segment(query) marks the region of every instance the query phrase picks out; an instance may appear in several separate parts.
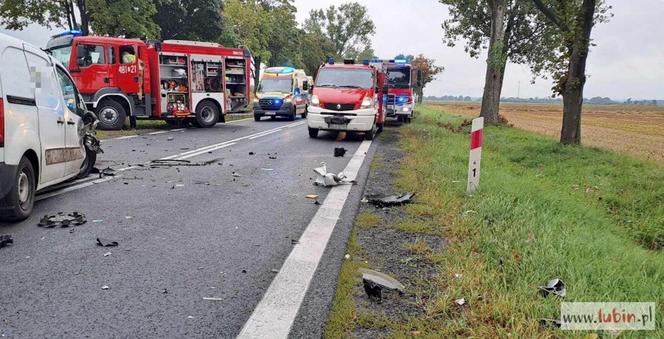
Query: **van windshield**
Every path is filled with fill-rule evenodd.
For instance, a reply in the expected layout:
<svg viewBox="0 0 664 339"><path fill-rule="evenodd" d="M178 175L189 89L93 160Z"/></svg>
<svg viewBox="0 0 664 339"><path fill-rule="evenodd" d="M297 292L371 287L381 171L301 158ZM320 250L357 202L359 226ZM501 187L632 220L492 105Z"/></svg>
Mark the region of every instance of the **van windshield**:
<svg viewBox="0 0 664 339"><path fill-rule="evenodd" d="M292 79L282 78L267 78L262 80L259 87L258 92L263 93L273 92L286 93L290 93L292 90Z"/></svg>
<svg viewBox="0 0 664 339"><path fill-rule="evenodd" d="M69 69L69 62L71 54L71 50L72 50L71 46L64 46L56 48L50 50L51 55L61 63L65 68Z"/></svg>
<svg viewBox="0 0 664 339"><path fill-rule="evenodd" d="M319 71L315 86L318 87L334 87L357 88L373 88L373 75L371 70L365 69L354 69L332 68L324 68Z"/></svg>

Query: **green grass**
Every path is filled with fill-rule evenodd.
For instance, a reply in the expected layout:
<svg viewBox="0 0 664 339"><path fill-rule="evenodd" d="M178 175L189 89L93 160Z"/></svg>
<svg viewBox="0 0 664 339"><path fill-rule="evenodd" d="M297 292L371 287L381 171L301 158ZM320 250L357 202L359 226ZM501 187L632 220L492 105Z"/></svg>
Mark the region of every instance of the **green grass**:
<svg viewBox="0 0 664 339"><path fill-rule="evenodd" d="M664 168L656 164L594 148L562 146L549 138L504 126L492 126L485 129L480 189L470 197L465 192L469 138L465 128L460 132L447 127L460 125L463 119L427 106L421 106L419 117L411 125L402 127L402 146L407 154L398 177L399 187L417 192L418 203L407 208L408 217L392 227L415 233L444 234L450 245L437 253L428 253L427 258L439 265L439 277L430 283L435 292L422 303L426 316L391 323L391 336L408 338L414 330L430 336L529 337L585 336L588 332L567 332L539 329L537 321L542 318L558 318L561 300L537 296L537 287L553 277L561 277L568 286L567 301L650 301L658 303L658 314L663 314L664 272ZM625 332L622 337L664 337L660 315L656 332ZM462 312L453 304L453 299L465 297L470 306ZM456 273L463 274L461 279L454 278Z"/></svg>

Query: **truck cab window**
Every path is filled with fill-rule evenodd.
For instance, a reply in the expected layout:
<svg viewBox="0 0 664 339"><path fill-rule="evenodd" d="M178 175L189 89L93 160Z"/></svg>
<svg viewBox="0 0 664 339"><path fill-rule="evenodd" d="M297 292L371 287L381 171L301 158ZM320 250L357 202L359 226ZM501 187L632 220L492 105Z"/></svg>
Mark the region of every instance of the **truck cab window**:
<svg viewBox="0 0 664 339"><path fill-rule="evenodd" d="M106 64L105 58L104 47L96 45L79 45L78 49L77 62L80 67L86 67L90 66L94 64Z"/></svg>
<svg viewBox="0 0 664 339"><path fill-rule="evenodd" d="M133 46L122 46L121 48L120 46L121 63L124 64L132 64L136 63L136 54L135 50Z"/></svg>

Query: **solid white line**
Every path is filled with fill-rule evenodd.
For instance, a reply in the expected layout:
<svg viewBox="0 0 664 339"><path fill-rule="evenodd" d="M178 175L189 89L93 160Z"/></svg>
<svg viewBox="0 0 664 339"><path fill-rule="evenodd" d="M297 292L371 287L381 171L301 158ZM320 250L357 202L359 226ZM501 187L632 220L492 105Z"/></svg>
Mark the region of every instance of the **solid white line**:
<svg viewBox="0 0 664 339"><path fill-rule="evenodd" d="M175 129L169 130L172 132L183 132L187 129L182 128L180 129Z"/></svg>
<svg viewBox="0 0 664 339"><path fill-rule="evenodd" d="M287 338L314 274L341 213L351 189L352 185L341 185L332 188L319 210L309 224L299 240L299 244L295 246L243 328L237 338ZM355 180L363 163L372 141L363 141L344 171L350 180Z"/></svg>
<svg viewBox="0 0 664 339"><path fill-rule="evenodd" d="M125 136L112 139L109 140L123 140L130 139L138 137L138 135L128 135L130 136Z"/></svg>
<svg viewBox="0 0 664 339"><path fill-rule="evenodd" d="M111 180L115 178L119 178L121 176L116 176L114 177L108 177L87 182L76 185L71 186L58 190L47 193L36 197L34 201L40 201L46 199L66 193L84 188L97 184L103 183Z"/></svg>
<svg viewBox="0 0 664 339"><path fill-rule="evenodd" d="M282 131L284 129L278 129L269 132L257 135L250 138L248 139L252 140L265 136L278 132Z"/></svg>
<svg viewBox="0 0 664 339"><path fill-rule="evenodd" d="M191 158L205 153L210 152L217 150L235 145L236 143L232 142L234 143L228 143L214 148L206 149L202 151L177 158L175 159L179 160L183 160Z"/></svg>
<svg viewBox="0 0 664 339"><path fill-rule="evenodd" d="M165 131L159 131L148 133L148 135L155 135L164 134L169 132L171 132L167 130Z"/></svg>

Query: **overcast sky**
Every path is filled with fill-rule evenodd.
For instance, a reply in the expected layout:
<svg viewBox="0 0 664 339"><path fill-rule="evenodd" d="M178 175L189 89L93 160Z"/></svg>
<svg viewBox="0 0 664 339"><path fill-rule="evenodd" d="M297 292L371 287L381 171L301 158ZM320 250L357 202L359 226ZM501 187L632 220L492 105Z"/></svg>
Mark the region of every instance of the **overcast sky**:
<svg viewBox="0 0 664 339"><path fill-rule="evenodd" d="M597 46L592 48L588 61L589 78L585 90L585 97L606 96L616 99L664 99L664 9L664 0L608 0L615 15L610 22L596 26L592 36ZM369 13L377 27L373 42L377 56L388 59L402 53L416 55L420 53L436 60L438 64L445 67L445 72L426 88L425 95L463 95L482 96L485 67L485 55L478 59L472 59L463 50L463 42L453 49L442 44L441 22L448 17L447 8L436 0L354 0L369 7ZM503 96L540 97L551 96L551 81L538 79L534 86L530 84L531 76L527 67L509 64L507 68ZM349 0L295 0L298 21L303 22L311 9L327 7L332 4L338 5ZM0 31L16 36L43 48L50 34L41 27L31 27L22 32Z"/></svg>

